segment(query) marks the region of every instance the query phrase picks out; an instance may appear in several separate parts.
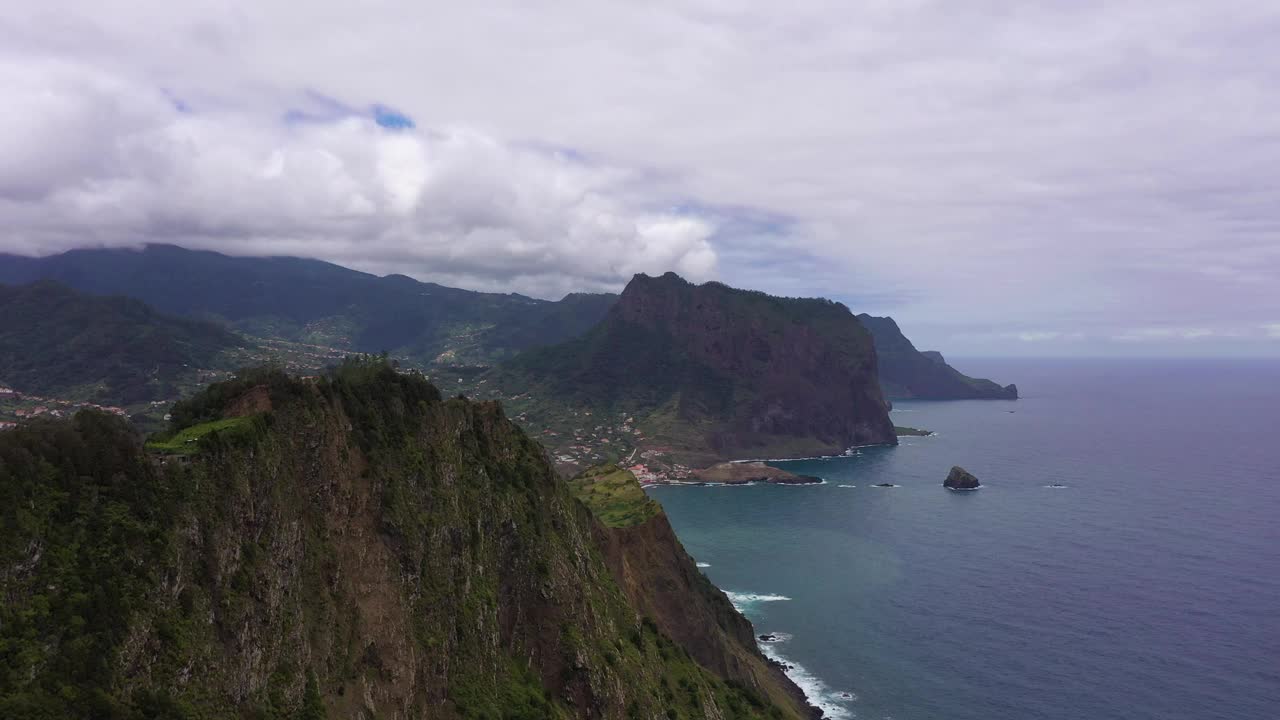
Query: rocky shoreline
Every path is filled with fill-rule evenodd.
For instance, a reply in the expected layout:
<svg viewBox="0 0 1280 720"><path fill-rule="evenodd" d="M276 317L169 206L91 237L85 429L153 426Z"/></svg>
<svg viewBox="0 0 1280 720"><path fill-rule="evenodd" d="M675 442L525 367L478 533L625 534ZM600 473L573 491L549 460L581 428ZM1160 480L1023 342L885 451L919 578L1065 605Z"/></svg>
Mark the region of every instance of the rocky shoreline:
<svg viewBox="0 0 1280 720"><path fill-rule="evenodd" d="M805 475L798 475L762 462L725 462L692 472L693 477L704 483L731 485L742 485L759 482L790 485L819 484L823 482L821 478Z"/></svg>

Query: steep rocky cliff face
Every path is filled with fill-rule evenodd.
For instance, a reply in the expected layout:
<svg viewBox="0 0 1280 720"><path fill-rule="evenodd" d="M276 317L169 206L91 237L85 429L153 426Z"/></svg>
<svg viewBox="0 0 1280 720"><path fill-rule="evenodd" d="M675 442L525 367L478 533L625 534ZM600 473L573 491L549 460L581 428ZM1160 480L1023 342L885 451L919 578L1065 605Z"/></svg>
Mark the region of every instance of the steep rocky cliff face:
<svg viewBox="0 0 1280 720"><path fill-rule="evenodd" d="M174 410L187 429L213 428L189 445L171 443L163 461L147 454L121 421L90 412L59 423L30 425L0 436L0 595L0 717L242 718L554 718L798 717L808 711L785 684L739 655L745 621L730 611L717 613L716 628L694 633L626 590L641 564L617 564L617 542L547 465L540 448L505 418L497 404L443 399L429 383L365 362L308 384L272 373L217 387ZM630 538L651 568L686 566L674 537ZM715 588L672 589L668 603L704 607Z"/></svg>
<svg viewBox="0 0 1280 720"><path fill-rule="evenodd" d="M664 443L717 458L831 452L862 444L895 442L895 437L877 381L877 362L870 335L843 305L824 300L779 298L713 283L693 285L670 273L658 278L636 275L602 323L582 338L520 356L503 368L512 387L533 387L545 395L597 409L639 413L651 437Z"/></svg>
<svg viewBox="0 0 1280 720"><path fill-rule="evenodd" d="M595 533L611 572L633 607L652 620L661 632L678 639L698 663L724 677L748 687L760 689L761 693L784 707L805 701L804 697L779 668L769 662L759 650L752 624L735 609L727 596L707 579L681 545L660 505L646 496L633 473L615 466L598 466L582 473L569 482L573 491L599 518Z"/></svg>
<svg viewBox="0 0 1280 720"><path fill-rule="evenodd" d="M968 377L947 364L941 353L934 351L918 351L892 318L860 314L857 319L872 333L879 362L880 379L885 397L897 399L1018 399L1017 387L1012 384L1003 387L990 380Z"/></svg>

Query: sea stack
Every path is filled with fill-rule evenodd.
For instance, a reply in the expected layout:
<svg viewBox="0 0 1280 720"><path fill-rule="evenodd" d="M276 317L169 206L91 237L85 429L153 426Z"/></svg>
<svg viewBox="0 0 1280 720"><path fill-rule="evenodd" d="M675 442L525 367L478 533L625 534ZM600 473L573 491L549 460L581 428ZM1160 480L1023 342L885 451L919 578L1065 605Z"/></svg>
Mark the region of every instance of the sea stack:
<svg viewBox="0 0 1280 720"><path fill-rule="evenodd" d="M943 484L946 488L954 490L974 490L980 488L980 483L978 479L966 470L958 466L953 466Z"/></svg>

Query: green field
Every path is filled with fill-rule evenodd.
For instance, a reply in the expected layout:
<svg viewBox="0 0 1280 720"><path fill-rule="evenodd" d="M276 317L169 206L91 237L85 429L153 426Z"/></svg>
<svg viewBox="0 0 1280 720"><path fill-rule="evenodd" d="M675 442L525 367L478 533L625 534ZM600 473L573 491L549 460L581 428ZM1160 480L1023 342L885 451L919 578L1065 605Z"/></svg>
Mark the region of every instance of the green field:
<svg viewBox="0 0 1280 720"><path fill-rule="evenodd" d="M634 475L629 471L613 465L606 465L592 468L573 478L569 484L576 497L587 505L601 522L611 528L624 528L638 525L655 516L661 512L661 506L646 495Z"/></svg>
<svg viewBox="0 0 1280 720"><path fill-rule="evenodd" d="M186 428L166 439L162 439L162 434L146 442L146 449L171 454L188 454L196 452L200 445L199 441L212 433L221 432L237 434L250 428L254 420L253 416L222 419L203 423Z"/></svg>

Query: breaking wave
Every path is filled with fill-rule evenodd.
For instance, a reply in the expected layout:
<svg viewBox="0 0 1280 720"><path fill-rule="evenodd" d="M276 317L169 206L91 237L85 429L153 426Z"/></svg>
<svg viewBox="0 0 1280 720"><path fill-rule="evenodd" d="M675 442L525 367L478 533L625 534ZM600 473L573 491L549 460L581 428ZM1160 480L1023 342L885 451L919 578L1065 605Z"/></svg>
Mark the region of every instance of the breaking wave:
<svg viewBox="0 0 1280 720"><path fill-rule="evenodd" d="M838 691L831 688L822 680L815 676L802 666L788 659L777 650L777 645L790 638L780 633L772 633L778 639L768 642L759 642L758 646L765 656L783 666L784 673L801 689L809 703L821 709L825 717L834 720L843 720L854 717L846 704L856 699L856 694L848 691Z"/></svg>
<svg viewBox="0 0 1280 720"><path fill-rule="evenodd" d="M779 595L748 593L726 592L726 594L735 608L744 613L744 608L762 602L788 601L792 599L786 596Z"/></svg>

